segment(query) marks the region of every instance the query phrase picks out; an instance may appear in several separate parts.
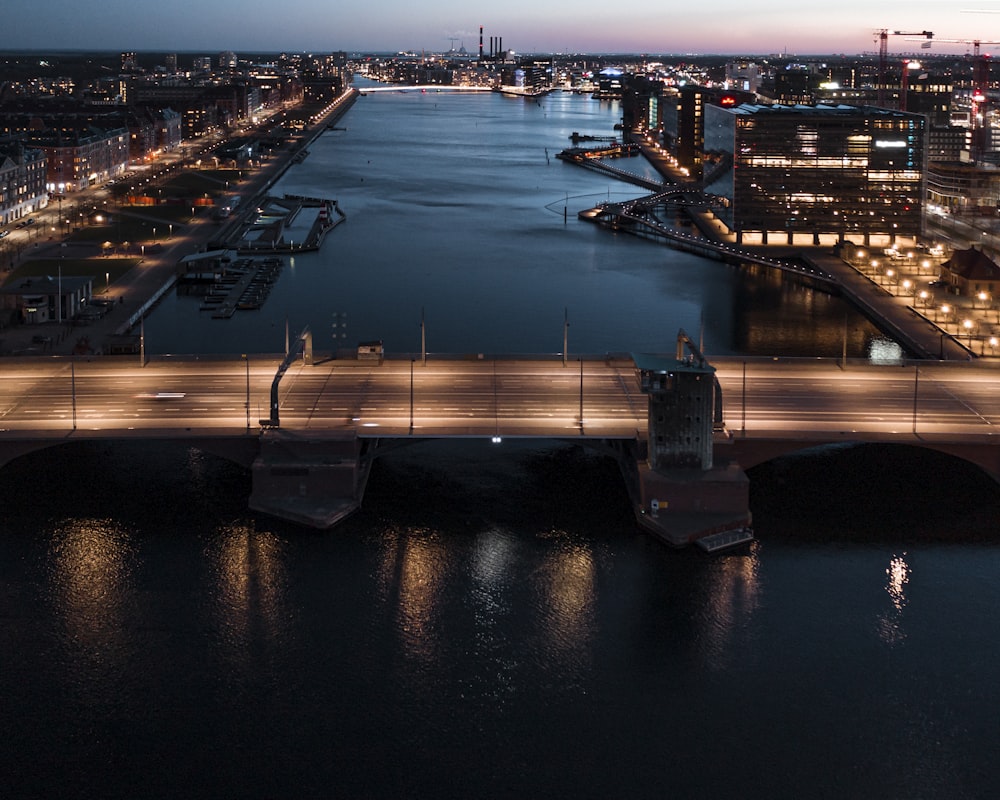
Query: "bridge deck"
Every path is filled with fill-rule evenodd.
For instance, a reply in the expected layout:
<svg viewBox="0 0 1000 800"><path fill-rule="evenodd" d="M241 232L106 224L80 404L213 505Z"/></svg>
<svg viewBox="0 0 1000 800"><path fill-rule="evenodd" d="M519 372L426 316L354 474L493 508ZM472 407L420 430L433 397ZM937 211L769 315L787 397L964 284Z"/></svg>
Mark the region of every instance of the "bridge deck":
<svg viewBox="0 0 1000 800"><path fill-rule="evenodd" d="M565 367L561 358L437 358L399 358L376 362L321 360L314 366L292 365L280 385L280 422L282 429L306 431L354 431L363 436L578 436L582 436L634 438L645 433L647 410L630 357L571 359ZM845 370L836 360L715 358L711 360L722 387L725 419L730 431L753 437L828 435L889 437L904 436L994 437L1000 429L1000 368L969 362L911 363L908 367L849 364ZM257 431L259 420L268 417L270 386L281 357L251 355L249 359L218 357L171 358L141 366L137 359L109 357L85 361L65 358L7 360L0 388L0 438L64 436L73 432L155 436L152 432Z"/></svg>

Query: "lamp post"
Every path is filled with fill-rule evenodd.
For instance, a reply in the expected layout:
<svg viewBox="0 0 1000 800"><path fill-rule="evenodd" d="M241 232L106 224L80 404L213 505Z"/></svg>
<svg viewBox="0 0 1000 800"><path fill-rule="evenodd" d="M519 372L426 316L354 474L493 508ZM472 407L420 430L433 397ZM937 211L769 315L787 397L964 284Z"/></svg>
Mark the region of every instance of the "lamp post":
<svg viewBox="0 0 1000 800"><path fill-rule="evenodd" d="M746 435L746 375L747 364L744 359L742 366L742 385L741 398L742 414L741 433L744 438Z"/></svg>
<svg viewBox="0 0 1000 800"><path fill-rule="evenodd" d="M564 308L563 345L563 367L567 366L568 348L568 329L569 325L568 320L568 308Z"/></svg>
<svg viewBox="0 0 1000 800"><path fill-rule="evenodd" d="M76 431L77 425L76 403L75 382L75 363L72 357L70 362L71 368L71 389L72 411L72 429Z"/></svg>
<svg viewBox="0 0 1000 800"><path fill-rule="evenodd" d="M972 349L972 333L974 328L974 324L973 320L967 318L962 322L962 326L967 334L970 352Z"/></svg>
<svg viewBox="0 0 1000 800"><path fill-rule="evenodd" d="M250 429L250 380L249 359L248 354L242 354L242 357L245 362L246 376L246 397L245 401L246 417L246 429L248 433Z"/></svg>
<svg viewBox="0 0 1000 800"><path fill-rule="evenodd" d="M410 409L409 430L409 434L412 435L414 426L414 367L415 359L411 358L410 373Z"/></svg>

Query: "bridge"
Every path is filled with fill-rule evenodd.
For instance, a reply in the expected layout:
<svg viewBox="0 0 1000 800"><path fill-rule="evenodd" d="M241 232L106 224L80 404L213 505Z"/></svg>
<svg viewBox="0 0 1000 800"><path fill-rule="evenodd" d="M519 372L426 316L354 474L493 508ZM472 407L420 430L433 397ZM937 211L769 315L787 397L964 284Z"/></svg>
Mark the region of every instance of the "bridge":
<svg viewBox="0 0 1000 800"><path fill-rule="evenodd" d="M747 481L743 470L784 453L835 442L887 442L935 449L969 461L1000 482L1000 370L983 365L921 362L906 366L883 366L818 359L795 360L716 358L710 363L680 349L668 355L611 355L580 357L404 356L376 361L284 358L277 356L163 358L143 365L136 359L15 359L4 362L5 379L0 386L0 465L35 450L82 439L178 439L252 469L251 508L321 528L329 527L360 506L371 462L387 449L427 438L489 438L500 446L505 438L576 441L617 458L640 525L672 545L683 545L711 532L745 524L749 518Z"/></svg>
<svg viewBox="0 0 1000 800"><path fill-rule="evenodd" d="M486 86L440 85L436 84L412 85L395 84L390 86L372 87L357 90L361 96L373 93L398 92L411 92L415 91L423 93L432 92L492 92L494 88Z"/></svg>
<svg viewBox="0 0 1000 800"><path fill-rule="evenodd" d="M653 180L608 163L604 159L641 154L640 145L633 143L609 145L595 148L570 148L557 154L557 158L647 189L653 193L620 202L606 202L580 212L579 218L609 229L666 242L676 249L739 266L751 264L771 268L794 275L808 285L831 291L841 291L841 283L833 276L813 266L788 259L774 258L763 253L705 236L688 233L661 219L656 212L657 208L675 206L685 210L710 209L718 204L718 199L704 192L704 186L710 184L716 174L728 166L728 159L716 164L702 181L671 184Z"/></svg>

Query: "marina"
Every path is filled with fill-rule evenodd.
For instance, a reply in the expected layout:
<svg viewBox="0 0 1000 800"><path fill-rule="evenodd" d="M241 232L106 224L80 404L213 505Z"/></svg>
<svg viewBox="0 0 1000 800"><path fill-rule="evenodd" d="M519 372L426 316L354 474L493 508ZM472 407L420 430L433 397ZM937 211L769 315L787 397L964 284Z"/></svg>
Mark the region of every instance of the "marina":
<svg viewBox="0 0 1000 800"><path fill-rule="evenodd" d="M225 252L210 255L209 269L184 273L178 277L178 293L202 295L200 311L210 311L212 319L228 319L238 310L257 310L262 307L282 269L283 261L279 257L253 258L239 258L234 261Z"/></svg>
<svg viewBox="0 0 1000 800"><path fill-rule="evenodd" d="M225 228L213 244L217 247L234 250L242 255L275 254L318 250L328 233L346 218L337 201L330 199L286 194L282 196L266 196L258 202L249 206L235 223Z"/></svg>

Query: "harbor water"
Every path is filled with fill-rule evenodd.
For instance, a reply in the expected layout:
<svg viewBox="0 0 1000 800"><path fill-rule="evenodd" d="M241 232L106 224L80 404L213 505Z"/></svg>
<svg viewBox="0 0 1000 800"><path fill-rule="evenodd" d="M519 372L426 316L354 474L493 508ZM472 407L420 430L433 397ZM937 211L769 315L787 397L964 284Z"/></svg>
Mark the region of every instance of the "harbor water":
<svg viewBox="0 0 1000 800"><path fill-rule="evenodd" d="M983 474L920 449L842 447L764 465L750 472L757 541L720 556L668 549L637 529L614 462L565 443L424 442L376 461L361 511L332 532L310 531L247 511L250 475L236 466L173 443L74 443L18 459L0 470L0 633L3 653L0 770L6 795L19 798L615 798L989 798L1000 793L993 757L1000 742L996 666L1000 652L1000 490ZM853 357L891 351L893 345L834 297L589 227L574 214L597 200L638 193L554 159L573 131L605 136L616 121L615 105L560 93L541 99L392 93L364 97L276 186L278 191L336 198L348 216L317 253L294 256L261 310L213 321L185 296L165 299L145 326L151 353L281 351L285 324L329 332L328 345L381 338L390 352L419 352L421 309L427 321L428 352L557 352L568 309L571 352L670 350L678 328L702 331L708 353L839 356L846 325Z"/></svg>

